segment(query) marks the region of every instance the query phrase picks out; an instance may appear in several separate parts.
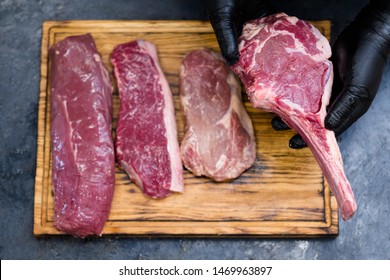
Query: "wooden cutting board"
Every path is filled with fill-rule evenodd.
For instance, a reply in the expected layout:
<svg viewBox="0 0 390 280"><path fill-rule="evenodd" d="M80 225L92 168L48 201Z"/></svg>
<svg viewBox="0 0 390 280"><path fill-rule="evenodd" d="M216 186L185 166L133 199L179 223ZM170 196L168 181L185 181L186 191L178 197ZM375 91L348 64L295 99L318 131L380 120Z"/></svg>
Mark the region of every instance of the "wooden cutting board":
<svg viewBox="0 0 390 280"><path fill-rule="evenodd" d="M116 173L116 187L110 215L103 231L103 235L167 236L207 236L212 237L229 236L265 236L269 237L324 236L334 236L338 234L338 215L336 201L329 188L318 165L309 149L293 150L288 147L288 139L294 135L293 131L275 132L270 125L273 114L254 109L245 100L245 104L254 125L257 145L257 156L255 164L239 178L230 182L216 183L206 178L193 176L190 172L184 170L185 190L184 194L175 194L163 200L156 200L145 197L124 172L117 168ZM48 47L68 36L91 33L115 84L112 67L109 62L109 56L115 45L137 39L149 40L157 46L161 65L173 92L179 141L181 141L184 131L184 117L180 111L179 88L179 69L182 58L187 52L204 47L219 51L215 36L208 22L192 21L52 21L43 23L41 59L41 73L38 130L38 142L34 210L34 235L56 235L61 233L56 230L53 223L53 198L51 180L50 125L48 63ZM330 21L317 21L312 23L329 39L330 35ZM115 132L119 101L116 87L113 99L114 114L113 135Z"/></svg>

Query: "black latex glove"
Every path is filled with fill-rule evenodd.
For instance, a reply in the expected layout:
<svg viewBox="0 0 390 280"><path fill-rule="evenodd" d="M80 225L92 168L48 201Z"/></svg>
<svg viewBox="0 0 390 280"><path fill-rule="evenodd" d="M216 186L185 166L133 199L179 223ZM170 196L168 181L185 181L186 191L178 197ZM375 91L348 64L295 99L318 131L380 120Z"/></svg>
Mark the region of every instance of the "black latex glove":
<svg viewBox="0 0 390 280"><path fill-rule="evenodd" d="M368 110L378 90L383 72L390 50L390 0L372 0L358 15L354 21L343 31L337 39L332 49L333 54L331 59L334 66L334 81L330 103L328 112L325 119L325 128L335 131L336 136L340 135ZM289 144L291 148L304 148L306 145L300 135L296 135L290 139ZM279 117L275 117L272 122L274 129L279 130L289 128Z"/></svg>
<svg viewBox="0 0 390 280"><path fill-rule="evenodd" d="M238 36L240 36L242 29L244 23L249 20L266 16L274 12L273 11L267 0L207 0L207 9L210 21L216 35L222 54L230 66L237 62L239 57L237 41Z"/></svg>

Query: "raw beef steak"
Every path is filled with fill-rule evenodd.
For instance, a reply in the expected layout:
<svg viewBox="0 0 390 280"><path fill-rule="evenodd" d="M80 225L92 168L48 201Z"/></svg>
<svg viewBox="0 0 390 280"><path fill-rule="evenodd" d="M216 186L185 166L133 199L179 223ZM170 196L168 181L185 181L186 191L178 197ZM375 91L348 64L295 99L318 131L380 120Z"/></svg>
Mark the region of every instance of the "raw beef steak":
<svg viewBox="0 0 390 280"><path fill-rule="evenodd" d="M239 75L246 89L253 106L276 113L291 127L301 135L309 146L323 171L332 191L335 195L344 220L350 218L356 210L356 203L349 183L345 175L341 156L334 132L325 129L324 120L331 93L333 78L332 64L328 59L332 53L327 39L321 35L317 29L308 23L282 13L264 18L251 21L245 24L239 43L240 58L238 63L233 66L233 70Z"/></svg>
<svg viewBox="0 0 390 280"><path fill-rule="evenodd" d="M54 221L57 229L83 238L88 235L101 234L105 222L109 213L113 196L115 179L115 162L113 142L111 132L112 110L112 88L109 77L90 34L68 37L50 48L50 85L52 170L52 178L54 197Z"/></svg>
<svg viewBox="0 0 390 280"><path fill-rule="evenodd" d="M204 175L219 181L236 178L253 164L256 156L254 133L251 121L242 103L241 94L241 89L238 78L233 74L220 54L204 49L191 52L186 55L182 62L180 74L180 95L186 119L186 133L181 144L181 154L184 165L197 176Z"/></svg>
<svg viewBox="0 0 390 280"><path fill-rule="evenodd" d="M178 192L183 192L183 171L178 142L172 95L167 81L159 65L156 47L150 42L139 40L117 45L111 55L111 61L114 67L120 98L120 109L117 130L116 147L117 159L121 167L126 171L133 182L140 187L145 195L155 198L164 198L173 191Z"/></svg>

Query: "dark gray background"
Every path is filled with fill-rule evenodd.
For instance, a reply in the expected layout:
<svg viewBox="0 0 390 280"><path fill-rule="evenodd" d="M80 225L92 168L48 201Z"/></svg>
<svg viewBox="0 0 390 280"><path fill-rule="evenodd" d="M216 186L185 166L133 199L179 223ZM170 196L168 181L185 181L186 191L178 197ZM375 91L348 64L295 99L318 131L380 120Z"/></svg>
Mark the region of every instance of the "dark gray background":
<svg viewBox="0 0 390 280"><path fill-rule="evenodd" d="M340 233L337 238L303 239L218 239L108 238L81 240L69 237L35 238L32 233L33 217L33 202L36 152L37 120L40 64L41 25L43 20L90 19L207 19L202 1L102 0L89 1L85 0L54 0L50 1L24 0L0 0L0 187L0 259L7 259L390 259L390 191L389 187L390 171L389 153L390 135L390 93L390 70L387 66L379 92L370 110L341 137L340 144L347 175L353 186L359 209L355 217L347 222L340 221ZM292 1L274 0L275 4L286 13L310 20L332 19L332 37L336 37L367 1L359 0L332 0Z"/></svg>

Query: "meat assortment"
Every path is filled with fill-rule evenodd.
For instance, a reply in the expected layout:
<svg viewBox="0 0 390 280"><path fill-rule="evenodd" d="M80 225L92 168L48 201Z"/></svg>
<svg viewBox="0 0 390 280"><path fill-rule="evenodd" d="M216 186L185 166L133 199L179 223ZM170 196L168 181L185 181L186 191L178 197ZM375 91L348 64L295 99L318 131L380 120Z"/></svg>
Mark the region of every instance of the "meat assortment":
<svg viewBox="0 0 390 280"><path fill-rule="evenodd" d="M238 78L233 74L220 54L206 49L189 52L183 60L180 71L180 95L183 109L186 119L186 133L181 144L181 154L184 166L198 176L204 175L218 181L233 179L239 176L247 169L253 165L256 155L254 133L251 121L243 105L241 95L241 88Z"/></svg>
<svg viewBox="0 0 390 280"><path fill-rule="evenodd" d="M82 237L101 234L105 222L109 214L114 190L115 161L113 141L111 133L112 113L112 88L108 73L103 64L91 35L85 35L68 37L50 48L49 53L51 63L50 72L51 145L52 153L52 179L54 198L54 223L58 230L77 236Z"/></svg>
<svg viewBox="0 0 390 280"><path fill-rule="evenodd" d="M54 201L54 222L57 229L76 236L100 235L109 214L115 185L115 148L117 162L146 196L153 198L163 198L175 192L183 192L183 165L197 176L206 176L218 181L230 180L238 177L255 162L256 148L252 123L242 103L240 83L220 54L207 49L195 50L185 55L180 70L180 97L186 121L186 131L179 150L172 92L159 64L157 49L152 43L141 40L133 41L116 46L110 57L119 91L120 104L115 146L111 135L112 113L112 87L109 76L90 33L66 38L50 48L50 102L51 124L52 174ZM350 219L356 210L356 204L351 187L344 173L342 159L334 133L324 128L324 120L331 93L333 77L332 65L329 59L331 52L328 41L309 23L282 13L245 23L239 42L240 60L230 68L240 77L253 106L278 114L286 123L300 134L311 149L335 195L344 220Z"/></svg>
<svg viewBox="0 0 390 280"><path fill-rule="evenodd" d="M172 94L167 81L159 65L156 47L150 42L139 40L117 45L111 55L111 61L113 65L120 95L120 107L116 140L116 154L119 165L126 171L133 182L140 187L145 195L155 198L163 198L174 192L183 192L183 172L176 127Z"/></svg>
<svg viewBox="0 0 390 280"><path fill-rule="evenodd" d="M356 204L351 187L345 175L341 156L334 132L325 129L324 120L331 93L333 77L332 63L328 59L332 53L328 42L315 27L304 21L280 13L268 17L251 21L245 24L239 42L240 59L232 68L240 77L246 89L251 102L255 107L276 113L291 127L299 133L311 149L336 197L343 219L347 220L353 215L356 209Z"/></svg>

